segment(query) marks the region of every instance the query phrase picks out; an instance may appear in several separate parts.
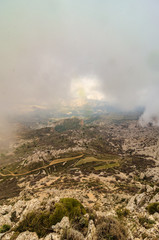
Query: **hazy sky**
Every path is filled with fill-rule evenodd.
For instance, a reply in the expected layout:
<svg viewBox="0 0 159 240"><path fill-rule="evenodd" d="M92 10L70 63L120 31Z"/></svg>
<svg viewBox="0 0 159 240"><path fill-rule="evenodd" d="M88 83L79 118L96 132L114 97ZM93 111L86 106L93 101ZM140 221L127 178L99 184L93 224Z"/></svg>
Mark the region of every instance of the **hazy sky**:
<svg viewBox="0 0 159 240"><path fill-rule="evenodd" d="M91 99L104 99L110 103L128 109L141 105L146 107L145 118L155 114L159 115L159 0L38 0L0 0L0 107L2 116L9 112L13 112L21 107L25 105L45 105L50 106L62 100L66 100L83 97Z"/></svg>

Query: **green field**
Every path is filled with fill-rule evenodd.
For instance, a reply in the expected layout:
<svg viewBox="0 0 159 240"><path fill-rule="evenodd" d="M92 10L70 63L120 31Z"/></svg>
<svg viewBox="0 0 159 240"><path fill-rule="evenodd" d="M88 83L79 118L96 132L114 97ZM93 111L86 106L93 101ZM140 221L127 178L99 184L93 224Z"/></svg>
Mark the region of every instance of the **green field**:
<svg viewBox="0 0 159 240"><path fill-rule="evenodd" d="M104 159L98 159L94 157L87 157L80 160L75 164L75 166L79 166L87 164L88 166L88 163L92 163L92 166L94 162L98 164L94 166L93 165L94 170L102 170L120 166L119 161L121 160L119 156L110 154L107 154L107 155L102 158Z"/></svg>

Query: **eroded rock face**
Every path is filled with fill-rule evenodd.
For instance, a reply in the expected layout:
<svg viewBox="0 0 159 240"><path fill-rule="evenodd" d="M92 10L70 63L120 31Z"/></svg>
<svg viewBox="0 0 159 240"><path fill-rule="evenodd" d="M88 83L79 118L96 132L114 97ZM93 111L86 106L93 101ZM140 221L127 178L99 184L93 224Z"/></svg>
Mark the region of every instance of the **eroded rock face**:
<svg viewBox="0 0 159 240"><path fill-rule="evenodd" d="M32 233L32 232L27 231L25 232L24 232L20 234L19 235L17 238L17 240L39 240L39 239L36 233Z"/></svg>

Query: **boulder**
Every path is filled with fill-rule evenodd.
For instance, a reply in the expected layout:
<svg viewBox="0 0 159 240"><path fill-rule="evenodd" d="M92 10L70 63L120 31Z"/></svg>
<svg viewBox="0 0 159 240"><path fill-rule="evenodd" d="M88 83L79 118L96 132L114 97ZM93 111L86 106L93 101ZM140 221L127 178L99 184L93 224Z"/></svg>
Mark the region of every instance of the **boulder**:
<svg viewBox="0 0 159 240"><path fill-rule="evenodd" d="M63 217L61 221L62 222L57 223L57 224L52 226L53 231L55 231L57 233L61 233L61 229L62 230L66 229L70 227L69 218L67 217Z"/></svg>
<svg viewBox="0 0 159 240"><path fill-rule="evenodd" d="M16 240L39 240L39 239L36 233L27 231L25 232L24 232L20 234L19 235Z"/></svg>

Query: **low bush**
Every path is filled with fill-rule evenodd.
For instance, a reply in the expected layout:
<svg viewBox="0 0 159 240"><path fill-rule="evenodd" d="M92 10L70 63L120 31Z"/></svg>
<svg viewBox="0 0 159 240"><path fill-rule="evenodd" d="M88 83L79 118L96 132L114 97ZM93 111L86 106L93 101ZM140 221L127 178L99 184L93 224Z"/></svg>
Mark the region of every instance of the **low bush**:
<svg viewBox="0 0 159 240"><path fill-rule="evenodd" d="M0 229L0 233L4 233L10 230L10 225L5 224L1 226Z"/></svg>
<svg viewBox="0 0 159 240"><path fill-rule="evenodd" d="M43 237L44 236L51 231L52 231L51 226L61 221L64 216L68 216L70 220L76 221L74 220L78 219L83 216L86 212L85 208L83 206L78 200L71 198L63 198L51 208L49 212L44 211L34 212L29 213L23 221L19 223L19 225L15 230L19 232L29 231L34 232L36 232L39 237Z"/></svg>
<svg viewBox="0 0 159 240"><path fill-rule="evenodd" d="M145 217L139 217L139 223L144 227L147 229L151 228L151 226L152 228L154 223L155 225L155 221L152 220Z"/></svg>
<svg viewBox="0 0 159 240"><path fill-rule="evenodd" d="M116 211L116 213L119 218L126 217L130 214L130 211L128 209L124 208L118 208Z"/></svg>
<svg viewBox="0 0 159 240"><path fill-rule="evenodd" d="M107 217L103 217L99 219L98 218L97 225L97 240L105 240L103 239L110 240L123 240L127 239L127 234L126 230L122 224L121 226L121 224L118 220L113 217L109 217L111 216Z"/></svg>
<svg viewBox="0 0 159 240"><path fill-rule="evenodd" d="M86 211L82 204L77 200L72 198L64 198L60 200L60 203L64 206L67 211L69 219L73 219L81 216L82 215L86 214Z"/></svg>
<svg viewBox="0 0 159 240"><path fill-rule="evenodd" d="M159 202L154 202L156 203L151 203L145 208L148 210L149 214L154 214L155 212L159 212Z"/></svg>

